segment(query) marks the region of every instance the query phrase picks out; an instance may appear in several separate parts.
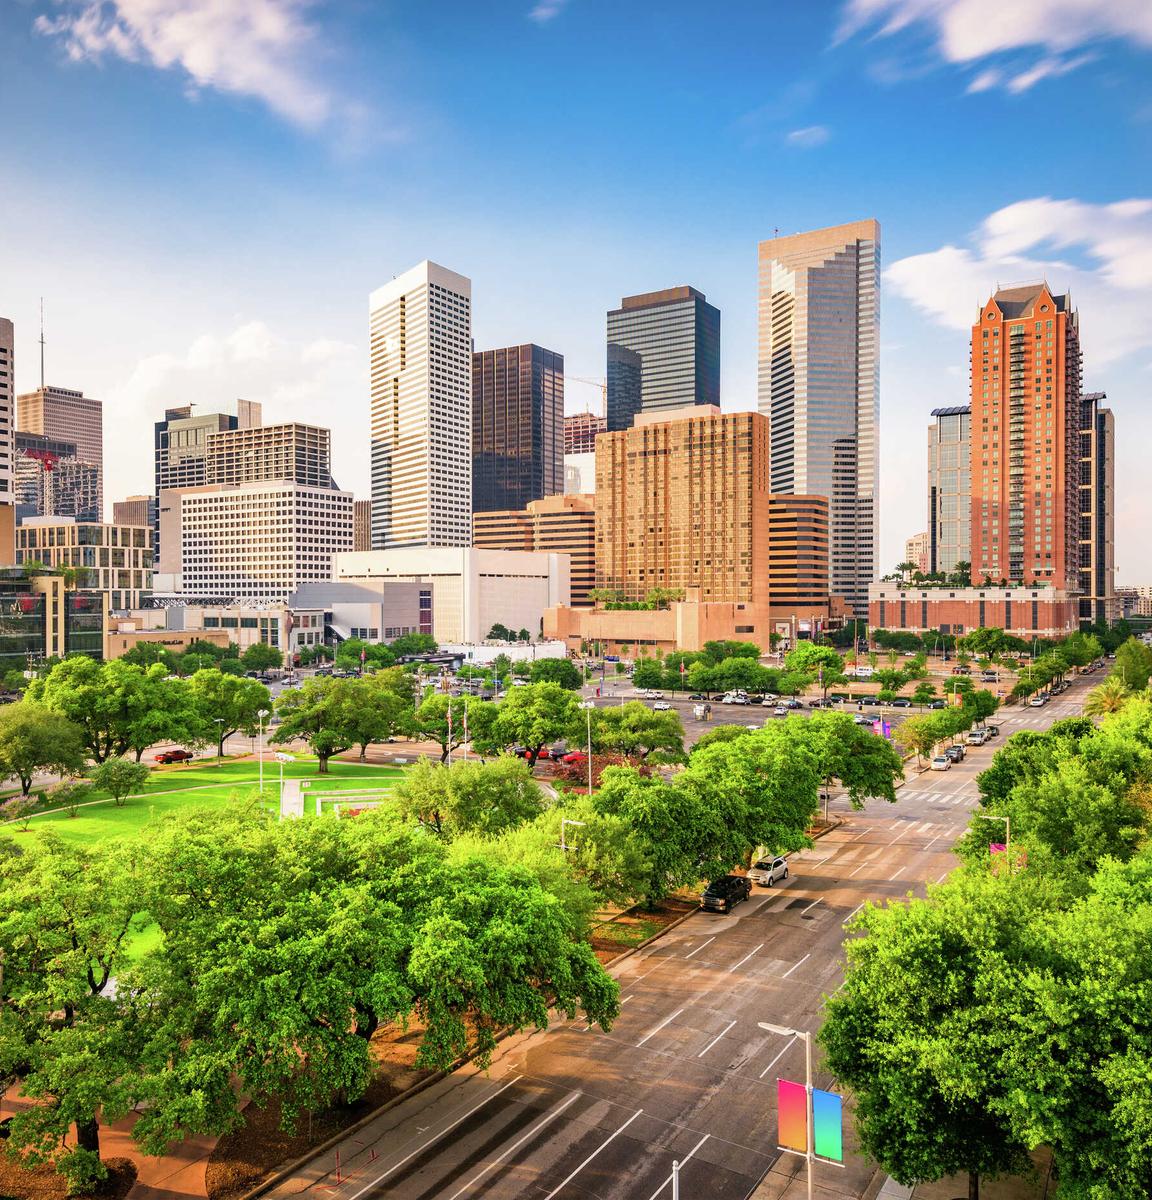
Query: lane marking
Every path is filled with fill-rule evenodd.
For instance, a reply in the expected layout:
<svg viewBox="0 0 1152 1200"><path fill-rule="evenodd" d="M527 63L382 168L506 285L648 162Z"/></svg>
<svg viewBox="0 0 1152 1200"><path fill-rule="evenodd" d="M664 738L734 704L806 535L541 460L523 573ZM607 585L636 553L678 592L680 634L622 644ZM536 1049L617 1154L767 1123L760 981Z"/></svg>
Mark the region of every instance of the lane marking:
<svg viewBox="0 0 1152 1200"><path fill-rule="evenodd" d="M806 961L811 957L811 952L807 954L784 973L780 978L787 978Z"/></svg>
<svg viewBox="0 0 1152 1200"><path fill-rule="evenodd" d="M684 956L688 960L710 943L715 940L715 934L709 938L694 950Z"/></svg>
<svg viewBox="0 0 1152 1200"><path fill-rule="evenodd" d="M788 1042L761 1073L760 1078L764 1078L768 1073L791 1047L797 1039L794 1034Z"/></svg>
<svg viewBox="0 0 1152 1200"><path fill-rule="evenodd" d="M845 920L845 922L850 921L864 906L864 902L861 902L848 916Z"/></svg>
<svg viewBox="0 0 1152 1200"><path fill-rule="evenodd" d="M711 1049L716 1043L720 1041L727 1032L737 1023L733 1019L725 1029L712 1040L708 1044L704 1049L697 1054L697 1058L701 1057Z"/></svg>
<svg viewBox="0 0 1152 1200"><path fill-rule="evenodd" d="M710 1134L705 1134L697 1144L692 1149L684 1159L680 1160L679 1167L683 1168L710 1137ZM664 1189L672 1183L672 1177L670 1174L668 1178L653 1194L648 1200L656 1200Z"/></svg>
<svg viewBox="0 0 1152 1200"><path fill-rule="evenodd" d="M905 867L900 868L894 873L890 877L890 881L895 881L902 872L907 869L906 865Z"/></svg>
<svg viewBox="0 0 1152 1200"><path fill-rule="evenodd" d="M676 1017L682 1014L685 1008L681 1008L666 1018L655 1027L637 1043L638 1047L642 1046L652 1037L661 1030Z"/></svg>
<svg viewBox="0 0 1152 1200"><path fill-rule="evenodd" d="M946 871L934 882L937 884L941 883L951 872Z"/></svg>
<svg viewBox="0 0 1152 1200"><path fill-rule="evenodd" d="M925 852L929 851L936 841L938 841L946 835L942 833L935 836L924 848Z"/></svg>
<svg viewBox="0 0 1152 1200"><path fill-rule="evenodd" d="M356 1200L381 1182L411 1159L445 1136L453 1129L512 1086L523 1077L516 1075L505 1084L454 1121L439 1133L430 1138L386 1170L380 1175L351 1196L348 1200Z"/></svg>
<svg viewBox="0 0 1152 1200"><path fill-rule="evenodd" d="M458 1190L448 1200L456 1200L466 1192L478 1184L485 1175L532 1138L539 1134L545 1127L562 1114L582 1093L576 1091L560 1105L547 1114L532 1128Z"/></svg>
<svg viewBox="0 0 1152 1200"><path fill-rule="evenodd" d="M848 878L852 878L861 870L866 866L869 865L867 860L858 865L853 871L849 873Z"/></svg>
<svg viewBox="0 0 1152 1200"><path fill-rule="evenodd" d="M551 1200L590 1162L598 1155L621 1133L636 1119L642 1114L643 1109L638 1109L628 1120L613 1133L577 1167L565 1178L563 1182L546 1195L542 1200Z"/></svg>
<svg viewBox="0 0 1152 1200"><path fill-rule="evenodd" d="M738 962L728 969L728 973L732 973L736 970L756 954L757 952L763 948L764 944L763 942L751 951L743 958Z"/></svg>
<svg viewBox="0 0 1152 1200"><path fill-rule="evenodd" d="M810 909L814 907L821 902L822 897L819 897L813 901L802 910L800 915L806 914Z"/></svg>
<svg viewBox="0 0 1152 1200"><path fill-rule="evenodd" d="M634 993L624 997L621 1001L621 1005L627 1002L634 997Z"/></svg>

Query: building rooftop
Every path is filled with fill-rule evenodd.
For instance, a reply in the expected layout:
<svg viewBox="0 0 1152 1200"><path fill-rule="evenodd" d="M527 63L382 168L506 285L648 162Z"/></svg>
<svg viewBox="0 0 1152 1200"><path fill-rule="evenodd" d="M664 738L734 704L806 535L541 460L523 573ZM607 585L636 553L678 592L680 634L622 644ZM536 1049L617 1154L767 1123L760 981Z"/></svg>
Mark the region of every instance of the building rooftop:
<svg viewBox="0 0 1152 1200"><path fill-rule="evenodd" d="M943 407L931 410L931 416L936 417L971 414L971 405L961 405L957 406Z"/></svg>
<svg viewBox="0 0 1152 1200"><path fill-rule="evenodd" d="M1042 280L1031 283L1007 288L998 288L993 300L1006 318L1020 317L1030 310L1034 302L1041 292L1048 289L1047 281ZM1053 295L1057 313L1067 311L1070 307L1070 297L1066 295Z"/></svg>
<svg viewBox="0 0 1152 1200"><path fill-rule="evenodd" d="M696 298L706 302L706 295L694 287L685 285L653 292L623 297L621 303L621 310L628 310L681 301L688 299Z"/></svg>

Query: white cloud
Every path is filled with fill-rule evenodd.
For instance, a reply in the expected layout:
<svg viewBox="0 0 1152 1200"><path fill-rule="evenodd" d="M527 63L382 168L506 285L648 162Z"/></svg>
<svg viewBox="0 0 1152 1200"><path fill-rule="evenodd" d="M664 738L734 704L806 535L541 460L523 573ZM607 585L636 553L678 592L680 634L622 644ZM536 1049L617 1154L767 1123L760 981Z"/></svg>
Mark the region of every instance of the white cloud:
<svg viewBox="0 0 1152 1200"><path fill-rule="evenodd" d="M568 0L540 0L528 13L529 19L542 24L549 22L558 16L567 6Z"/></svg>
<svg viewBox="0 0 1152 1200"><path fill-rule="evenodd" d="M785 140L790 145L805 149L818 147L825 144L830 139L830 131L826 126L816 125L791 131L786 136Z"/></svg>
<svg viewBox="0 0 1152 1200"><path fill-rule="evenodd" d="M258 98L278 114L301 126L317 128L334 115L337 101L307 66L316 53L317 29L306 18L315 0L54 0L61 14L37 17L34 27L39 33L60 40L71 61L99 61L109 57L185 72L192 90L205 89Z"/></svg>
<svg viewBox="0 0 1152 1200"><path fill-rule="evenodd" d="M1093 57L1075 52L1100 40L1123 39L1152 49L1152 5L1145 0L921 0L847 0L840 31L841 39L871 28L879 38L914 29L927 30L941 56L950 63L975 64L992 56L1041 51L1041 57L982 70L971 82L969 91L983 91L1001 85L1014 92L1023 92L1041 80L1072 71Z"/></svg>
<svg viewBox="0 0 1152 1200"><path fill-rule="evenodd" d="M1046 277L1056 292L1070 291L1080 312L1087 367L1111 362L1152 345L1152 326L1146 316L1152 309L1152 199L1136 199L1101 205L1042 197L1014 203L987 216L973 236L971 247L949 246L894 262L885 273L886 282L899 294L941 324L956 329L969 329L985 300L999 286ZM1067 258L1056 257L1054 252L1070 252Z"/></svg>

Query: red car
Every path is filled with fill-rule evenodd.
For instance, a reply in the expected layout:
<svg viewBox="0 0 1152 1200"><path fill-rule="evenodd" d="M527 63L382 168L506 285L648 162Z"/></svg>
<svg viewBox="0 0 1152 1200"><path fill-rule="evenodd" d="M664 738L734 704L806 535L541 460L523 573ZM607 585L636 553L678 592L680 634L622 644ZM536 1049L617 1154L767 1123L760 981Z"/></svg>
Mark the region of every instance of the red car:
<svg viewBox="0 0 1152 1200"><path fill-rule="evenodd" d="M587 756L585 752L579 751L574 751L563 756L561 760L563 763L571 765L582 764L587 761Z"/></svg>
<svg viewBox="0 0 1152 1200"><path fill-rule="evenodd" d="M157 754L154 761L158 764L167 764L191 761L194 757L192 753L182 749L175 749Z"/></svg>

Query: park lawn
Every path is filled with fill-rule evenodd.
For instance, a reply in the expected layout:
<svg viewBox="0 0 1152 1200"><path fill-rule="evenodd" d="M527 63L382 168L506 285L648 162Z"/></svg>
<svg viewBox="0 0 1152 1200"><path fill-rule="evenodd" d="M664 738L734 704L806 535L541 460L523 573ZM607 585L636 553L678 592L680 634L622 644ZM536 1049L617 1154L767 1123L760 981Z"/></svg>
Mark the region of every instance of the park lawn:
<svg viewBox="0 0 1152 1200"><path fill-rule="evenodd" d="M82 806L74 818L62 809L33 817L27 835L14 824L0 825L0 832L18 838L49 829L69 843L94 846L115 838L136 835L151 821L192 806L223 807L256 793L259 775L257 762L226 761L219 765L161 768L155 771L142 792L129 798L122 808L110 801ZM315 762L304 761L284 765L285 778L316 780L323 791L395 781L403 769L332 760L328 777L316 775ZM265 762L264 790L276 794L279 782L279 763L274 768ZM102 800L102 794L96 791L92 798ZM277 808L275 799L269 807Z"/></svg>

